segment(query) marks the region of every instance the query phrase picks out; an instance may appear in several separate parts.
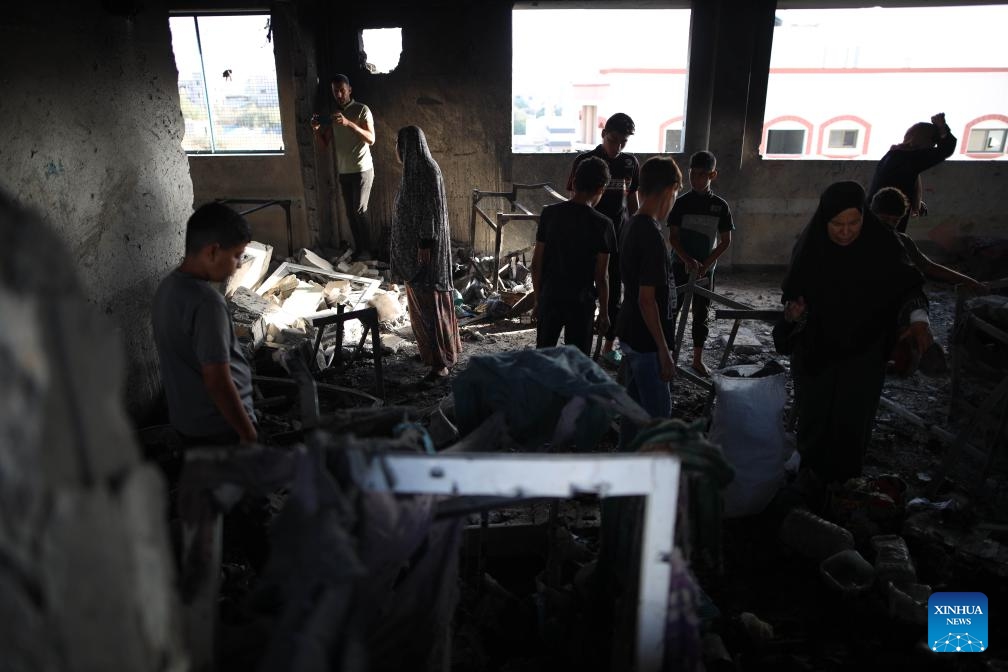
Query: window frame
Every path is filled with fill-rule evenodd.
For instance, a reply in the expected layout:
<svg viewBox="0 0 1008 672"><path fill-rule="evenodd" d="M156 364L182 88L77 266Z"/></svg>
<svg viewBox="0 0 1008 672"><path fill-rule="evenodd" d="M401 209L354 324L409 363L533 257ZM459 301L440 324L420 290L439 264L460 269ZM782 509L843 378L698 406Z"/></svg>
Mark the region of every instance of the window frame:
<svg viewBox="0 0 1008 672"><path fill-rule="evenodd" d="M813 124L805 118L793 115L783 115L770 120L764 123L760 149L764 159L791 159L811 156ZM796 154L781 154L769 152L769 136L771 130L781 130L790 131L803 130L803 152ZM775 126L790 123L796 123L803 127L800 129L789 127L775 128Z"/></svg>
<svg viewBox="0 0 1008 672"><path fill-rule="evenodd" d="M986 160L995 160L1008 156L1008 133L1006 133L1004 145L1000 151L973 151L969 150L971 134L977 131L989 131L1008 130L1008 116L1001 114L987 114L973 119L965 124L960 141L960 154L973 159ZM989 122L997 122L996 126L990 126Z"/></svg>
<svg viewBox="0 0 1008 672"><path fill-rule="evenodd" d="M187 157L240 156L285 156L288 150L283 140L284 134L283 114L281 102L281 90L275 50L273 52L274 77L276 81L277 99L277 109L279 117L281 145L281 149L216 149L213 129L214 119L207 82L206 64L204 59L198 21L199 17L216 17L261 16L268 18L270 25L270 35L274 30L274 18L272 10L268 8L256 8L258 9L182 10L169 10L169 18L192 18L199 52L200 66L202 76L203 102L207 115L211 146L211 150L199 150L183 149ZM171 31L169 27L169 34L171 40Z"/></svg>

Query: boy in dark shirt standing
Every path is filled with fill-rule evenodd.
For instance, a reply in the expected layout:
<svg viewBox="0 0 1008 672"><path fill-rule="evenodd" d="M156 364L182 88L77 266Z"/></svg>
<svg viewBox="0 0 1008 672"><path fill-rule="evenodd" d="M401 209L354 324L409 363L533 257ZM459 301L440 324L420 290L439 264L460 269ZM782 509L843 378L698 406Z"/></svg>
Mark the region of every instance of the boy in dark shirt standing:
<svg viewBox="0 0 1008 672"><path fill-rule="evenodd" d="M903 142L892 146L879 162L867 193L867 205L876 193L884 187L894 187L909 197L910 210L897 225L897 232L906 232L909 215L920 215L923 206L920 173L942 162L954 152L957 142L945 120L944 112L931 116L931 123L923 122L916 123L907 130Z"/></svg>
<svg viewBox="0 0 1008 672"><path fill-rule="evenodd" d="M897 236L905 249L911 261L927 278L955 285L963 284L976 293L984 293L989 290L984 284L968 276L935 262L922 252L914 241L905 233L897 232ZM870 202L870 211L877 219L895 229L899 222L906 216L909 206L906 196L896 188L886 187L877 192Z"/></svg>
<svg viewBox="0 0 1008 672"><path fill-rule="evenodd" d="M627 224L620 242L622 279L625 291L625 301L619 315L616 330L624 356L623 369L628 392L652 417L665 418L670 417L672 404L670 383L676 372L671 353L676 304L675 287L670 254L665 243L662 226L674 204L683 176L672 158L654 157L644 162L640 172L641 206ZM620 446L625 448L636 432L626 423L622 423L620 439Z"/></svg>
<svg viewBox="0 0 1008 672"><path fill-rule="evenodd" d="M187 443L199 445L249 443L257 440L252 395L251 369L239 345L224 298L210 283L222 282L235 272L251 235L249 225L240 214L219 203L209 203L196 210L187 222L185 256L180 266L161 282L152 302L152 322L171 423Z"/></svg>
<svg viewBox="0 0 1008 672"><path fill-rule="evenodd" d="M607 119L602 134L602 143L590 152L582 153L575 158L567 185L568 192L574 193L574 178L578 165L589 158L596 157L607 163L610 174L610 181L603 195L596 206L596 210L609 218L613 225L617 241L621 240L623 228L627 219L635 214L638 208L639 163L635 156L622 152L631 134L635 133L635 123L626 113L616 113ZM621 303L622 292L618 249L614 249L610 255L608 272L609 292L608 312L611 323L615 324ZM606 335L603 354L610 362L619 363L620 353L613 350L615 335L612 325Z"/></svg>
<svg viewBox="0 0 1008 672"><path fill-rule="evenodd" d="M609 183L610 175L607 164L596 156L578 163L574 178L574 195L570 201L546 206L540 216L532 262L532 277L537 303L537 348L556 346L562 328L566 344L576 346L589 357L597 296L599 307L597 330L602 335L609 330L607 269L611 250L616 246L612 222L594 209Z"/></svg>
<svg viewBox="0 0 1008 672"><path fill-rule="evenodd" d="M713 278L717 260L731 244L734 226L729 206L726 201L712 192L711 185L717 175L715 155L707 151L701 151L692 155L689 166L690 192L677 199L668 219L670 244L675 256L673 266L676 284L681 285L687 283L690 271L696 271L697 280L710 278L708 288L713 291ZM692 299L692 326L693 356L692 367L699 375L707 377L709 373L702 359L704 345L709 333L708 322L710 299L695 295Z"/></svg>

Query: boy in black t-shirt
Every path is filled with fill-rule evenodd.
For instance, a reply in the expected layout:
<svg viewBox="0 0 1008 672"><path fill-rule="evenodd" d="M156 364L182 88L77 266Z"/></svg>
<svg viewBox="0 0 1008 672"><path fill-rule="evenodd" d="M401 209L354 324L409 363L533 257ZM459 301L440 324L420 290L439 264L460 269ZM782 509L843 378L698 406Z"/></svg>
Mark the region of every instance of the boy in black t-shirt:
<svg viewBox="0 0 1008 672"><path fill-rule="evenodd" d="M567 185L568 192L574 193L574 176L580 163L592 157L599 158L607 163L610 174L610 181L595 209L612 220L617 242L622 238L622 230L627 219L635 214L638 208L639 162L633 155L622 151L635 129L634 121L624 113L616 113L607 119L602 134L602 143L590 152L579 154L574 161ZM617 318L621 301L622 288L620 278L620 267L618 249L613 249L609 259L609 317L613 324ZM619 363L620 352L613 350L615 335L611 326L602 353L609 362Z"/></svg>
<svg viewBox="0 0 1008 672"><path fill-rule="evenodd" d="M710 278L709 289L713 290L713 278L717 260L731 244L734 225L728 203L711 191L711 184L717 175L715 156L709 151L700 151L691 156L689 168L691 191L677 199L668 219L670 245L675 255L673 266L676 285L688 283L689 271L696 271L697 279ZM692 368L700 375L706 377L709 373L702 359L703 348L709 332L707 325L710 302L708 298L694 295L692 301L693 323L692 327L693 355Z"/></svg>
<svg viewBox="0 0 1008 672"><path fill-rule="evenodd" d="M623 368L628 393L653 417L669 417L671 413L671 381L676 373L671 351L676 304L675 288L670 254L665 243L662 224L670 212L682 182L681 172L672 158L654 157L643 163L640 174L640 190L642 201L636 215L627 223L620 243L622 276L625 292L625 300L619 316L616 330L623 353ZM620 445L625 448L636 432L627 422L621 425Z"/></svg>
<svg viewBox="0 0 1008 672"><path fill-rule="evenodd" d="M944 113L939 113L931 117L931 122L918 122L907 130L902 143L894 145L879 161L866 197L866 204L870 204L875 194L884 187L895 187L909 198L910 205L909 212L901 219L896 228L901 233L906 231L909 216L924 213L920 173L942 162L954 152L957 142L946 122Z"/></svg>
<svg viewBox="0 0 1008 672"><path fill-rule="evenodd" d="M565 335L565 344L576 346L589 356L597 296L599 300L598 332L604 334L609 330L607 269L611 250L616 246L611 220L593 209L605 191L610 178L608 167L601 159L592 157L579 163L574 178L574 196L567 202L545 206L540 216L532 262L532 277L537 306L537 348L555 346L562 328Z"/></svg>

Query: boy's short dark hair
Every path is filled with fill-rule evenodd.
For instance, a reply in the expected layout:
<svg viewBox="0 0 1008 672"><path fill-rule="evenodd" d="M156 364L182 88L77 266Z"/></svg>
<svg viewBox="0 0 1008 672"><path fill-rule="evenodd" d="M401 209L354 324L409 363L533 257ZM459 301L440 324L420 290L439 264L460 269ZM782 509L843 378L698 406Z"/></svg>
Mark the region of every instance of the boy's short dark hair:
<svg viewBox="0 0 1008 672"><path fill-rule="evenodd" d="M336 74L330 79L330 84L345 84L350 85L350 80L346 75L342 74Z"/></svg>
<svg viewBox="0 0 1008 672"><path fill-rule="evenodd" d="M594 194L599 189L608 184L610 177L610 173L609 168L605 161L597 157L589 157L579 163L575 171L574 180L574 185L575 191Z"/></svg>
<svg viewBox="0 0 1008 672"><path fill-rule="evenodd" d="M209 245L219 244L221 248L229 248L251 241L252 236L250 226L243 216L227 206L216 202L210 202L199 207L188 220L186 227L185 250L186 254L195 253Z"/></svg>
<svg viewBox="0 0 1008 672"><path fill-rule="evenodd" d="M624 113L620 112L614 114L607 119L603 131L619 133L628 136L633 135L635 131L635 125L631 117Z"/></svg>
<svg viewBox="0 0 1008 672"><path fill-rule="evenodd" d="M899 217L903 217L909 209L909 201L905 194L900 190L894 187L886 187L879 190L871 200L870 207L871 212L877 215Z"/></svg>
<svg viewBox="0 0 1008 672"><path fill-rule="evenodd" d="M695 153L691 156L689 164L689 169L698 169L709 172L714 170L716 167L716 157L709 151L703 150Z"/></svg>
<svg viewBox="0 0 1008 672"><path fill-rule="evenodd" d="M641 166L639 180L639 192L645 196L656 194L671 186L682 184L682 174L676 162L670 157L660 157L656 156L649 159Z"/></svg>

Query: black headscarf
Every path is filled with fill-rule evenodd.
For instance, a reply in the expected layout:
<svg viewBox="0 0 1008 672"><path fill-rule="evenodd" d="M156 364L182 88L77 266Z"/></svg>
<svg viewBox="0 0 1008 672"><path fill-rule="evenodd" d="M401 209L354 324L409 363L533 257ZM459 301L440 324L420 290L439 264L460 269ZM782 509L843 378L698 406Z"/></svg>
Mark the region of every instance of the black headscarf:
<svg viewBox="0 0 1008 672"><path fill-rule="evenodd" d="M817 209L795 245L787 274L782 285L782 302L804 296L808 312L805 340L808 363L837 360L863 352L881 337L890 342L895 338L900 307L909 298L919 295L923 277L908 261L902 246L893 232L864 209L865 192L859 183L848 181L833 183L823 192ZM829 239L827 225L837 214L852 208L864 214L860 236L847 246L838 245Z"/></svg>

